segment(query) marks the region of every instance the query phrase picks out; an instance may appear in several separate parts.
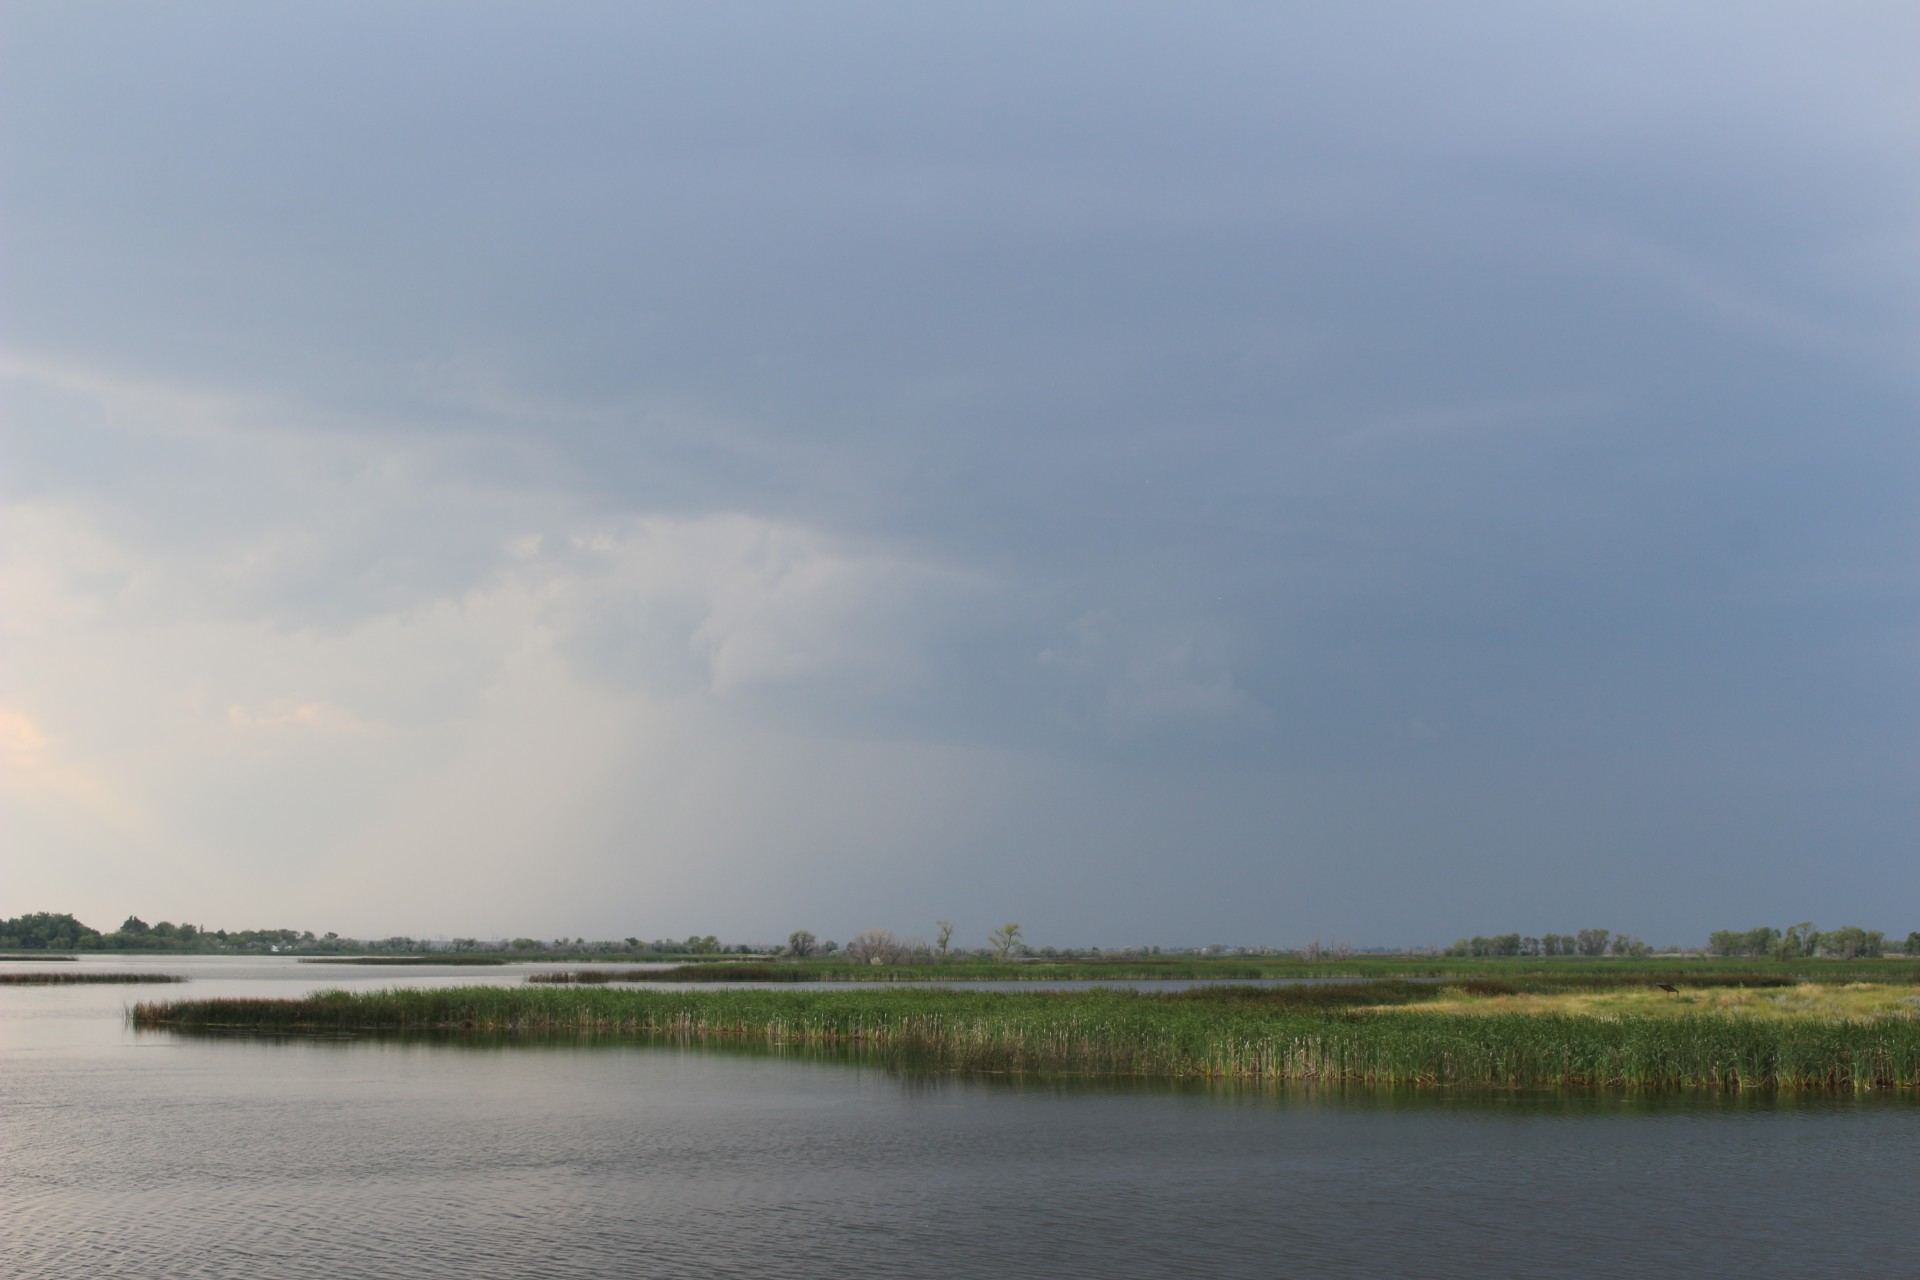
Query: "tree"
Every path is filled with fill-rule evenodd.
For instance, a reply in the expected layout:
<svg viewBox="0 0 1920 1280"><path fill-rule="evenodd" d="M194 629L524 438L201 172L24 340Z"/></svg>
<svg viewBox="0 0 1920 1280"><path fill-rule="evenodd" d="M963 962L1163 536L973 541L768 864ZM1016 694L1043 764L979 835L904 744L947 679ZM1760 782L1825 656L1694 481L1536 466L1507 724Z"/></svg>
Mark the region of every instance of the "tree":
<svg viewBox="0 0 1920 1280"><path fill-rule="evenodd" d="M67 950L80 946L88 939L98 939L101 935L98 931L78 921L71 914L38 912L0 921L0 947L24 950L56 949Z"/></svg>
<svg viewBox="0 0 1920 1280"><path fill-rule="evenodd" d="M815 935L809 931L801 929L790 934L787 945L787 952L796 958L806 958L815 954L818 944Z"/></svg>
<svg viewBox="0 0 1920 1280"><path fill-rule="evenodd" d="M1906 956L1920 956L1920 931L1909 932L1905 941L1903 949Z"/></svg>
<svg viewBox="0 0 1920 1280"><path fill-rule="evenodd" d="M1604 929L1581 929L1577 935L1577 946L1579 954L1583 956L1596 957L1606 955L1611 931Z"/></svg>
<svg viewBox="0 0 1920 1280"><path fill-rule="evenodd" d="M937 936L937 953L943 958L947 955L954 926L950 921L943 919L936 922L938 931Z"/></svg>
<svg viewBox="0 0 1920 1280"><path fill-rule="evenodd" d="M846 954L857 962L871 964L898 963L904 949L892 931L884 929L869 929L856 934L846 945Z"/></svg>
<svg viewBox="0 0 1920 1280"><path fill-rule="evenodd" d="M1827 954L1846 959L1862 957L1879 958L1884 952L1884 934L1879 931L1870 931L1857 926L1843 926L1820 936L1821 949Z"/></svg>
<svg viewBox="0 0 1920 1280"><path fill-rule="evenodd" d="M1015 947L1019 945L1021 936L1021 925L1017 923L1009 923L988 935L996 961L1005 962Z"/></svg>
<svg viewBox="0 0 1920 1280"><path fill-rule="evenodd" d="M1783 960L1809 957L1815 953L1819 944L1820 936L1811 922L1800 922L1788 928L1773 945L1773 952L1776 958Z"/></svg>
<svg viewBox="0 0 1920 1280"><path fill-rule="evenodd" d="M1765 956L1774 953L1781 938L1780 931L1768 926L1761 926L1744 931L1718 930L1710 934L1709 945L1712 954L1719 956Z"/></svg>

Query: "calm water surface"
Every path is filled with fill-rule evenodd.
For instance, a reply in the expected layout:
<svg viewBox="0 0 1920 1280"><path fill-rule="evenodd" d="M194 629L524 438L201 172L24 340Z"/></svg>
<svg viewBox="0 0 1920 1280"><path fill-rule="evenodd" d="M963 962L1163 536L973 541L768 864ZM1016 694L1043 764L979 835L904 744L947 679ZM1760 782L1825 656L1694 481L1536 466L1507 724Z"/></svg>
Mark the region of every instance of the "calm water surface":
<svg viewBox="0 0 1920 1280"><path fill-rule="evenodd" d="M486 1048L420 1041L200 1039L128 1030L122 1009L131 1000L219 994L291 995L318 988L519 981L531 968L372 969L227 959L87 959L84 967L153 967L194 976L191 986L0 988L0 1273L15 1277L298 1277L1037 1276L1883 1276L1920 1275L1920 1105L1913 1098L1774 1102L1764 1099L1418 1095L1383 1091L1268 1091L901 1075L820 1053L783 1055L603 1043Z"/></svg>

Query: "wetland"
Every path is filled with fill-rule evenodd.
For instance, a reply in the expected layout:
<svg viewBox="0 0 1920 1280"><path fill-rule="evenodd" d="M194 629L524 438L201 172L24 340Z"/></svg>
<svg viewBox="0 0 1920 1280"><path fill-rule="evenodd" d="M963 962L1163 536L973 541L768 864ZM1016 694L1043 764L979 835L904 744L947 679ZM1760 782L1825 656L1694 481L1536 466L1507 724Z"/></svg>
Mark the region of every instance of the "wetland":
<svg viewBox="0 0 1920 1280"><path fill-rule="evenodd" d="M1782 1015L1871 1027L1882 1012L1841 984L1775 972L1775 986L1579 986L1567 972L1430 978L1199 985L993 990L832 984L550 986L526 980L568 965L305 967L284 958L86 956L62 969L152 970L189 978L180 996L271 1008L410 1009L493 1008L496 1026L351 1029L298 1024L241 1031L136 1024L130 1006L174 1002L107 984L0 989L0 1253L14 1274L69 1280L115 1273L225 1277L326 1274L435 1280L486 1275L797 1277L858 1270L910 1277L1012 1272L1034 1277L1520 1275L1575 1262L1585 1276L1889 1273L1911 1252L1911 1169L1920 1166L1920 1106L1911 1087L1547 1087L1238 1075L953 1068L870 1037L768 1036L754 1018L939 1017L1058 1034L1062 1017L1106 1017L1106 1054L1169 1013L1190 1037L1282 1018L1355 1026L1444 1017L1465 1028L1513 1017L1608 1019L1608 1000L1648 1006L1632 1023L1678 1025L1705 1011L1763 1028ZM582 1016L600 1003L718 1017L752 1029L720 1035L594 1029ZM1545 1001L1540 1014L1498 1006Z"/></svg>

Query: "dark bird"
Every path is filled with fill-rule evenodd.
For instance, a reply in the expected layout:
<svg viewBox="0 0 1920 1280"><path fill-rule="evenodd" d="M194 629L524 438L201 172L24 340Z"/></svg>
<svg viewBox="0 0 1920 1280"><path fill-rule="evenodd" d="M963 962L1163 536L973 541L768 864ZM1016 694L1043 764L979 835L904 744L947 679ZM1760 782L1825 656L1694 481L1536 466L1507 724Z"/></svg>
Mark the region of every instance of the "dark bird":
<svg viewBox="0 0 1920 1280"><path fill-rule="evenodd" d="M1654 984L1657 988L1669 993L1674 994L1678 993L1676 986L1670 983L1664 982L1659 982Z"/></svg>

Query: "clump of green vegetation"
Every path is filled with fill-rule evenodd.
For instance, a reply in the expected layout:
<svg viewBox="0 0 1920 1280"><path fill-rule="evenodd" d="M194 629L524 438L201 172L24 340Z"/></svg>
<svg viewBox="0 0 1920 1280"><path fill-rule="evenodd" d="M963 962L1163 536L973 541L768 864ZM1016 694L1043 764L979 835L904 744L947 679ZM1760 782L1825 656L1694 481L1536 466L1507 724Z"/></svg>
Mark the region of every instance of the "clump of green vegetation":
<svg viewBox="0 0 1920 1280"><path fill-rule="evenodd" d="M1224 980L1248 980L1293 975L1287 969L1244 962L1124 960L1051 962L1042 960L1004 961L971 958L931 963L865 963L839 959L780 961L775 963L717 962L684 964L646 974L646 981L689 982L936 982Z"/></svg>
<svg viewBox="0 0 1920 1280"><path fill-rule="evenodd" d="M1462 1015L1417 1007L1441 996L1435 984L1387 981L1279 988L1208 988L1161 995L1129 991L993 992L921 988L845 991L466 988L323 993L304 1000L206 1000L136 1005L131 1015L136 1027L267 1032L446 1033L620 1035L851 1046L896 1065L939 1070L1511 1087L1740 1088L1853 1090L1920 1087L1920 1018L1898 1015L1848 1019L1818 1015L1768 1021L1715 1012L1620 1018L1549 1014Z"/></svg>
<svg viewBox="0 0 1920 1280"><path fill-rule="evenodd" d="M44 973L0 973L0 985L120 984L141 983L179 983L189 981L183 976L152 973L75 971Z"/></svg>
<svg viewBox="0 0 1920 1280"><path fill-rule="evenodd" d="M344 956L299 957L298 964L315 964L395 966L443 965L450 966L473 965L502 965L508 963L507 958L496 956L480 956L441 953L421 955Z"/></svg>
<svg viewBox="0 0 1920 1280"><path fill-rule="evenodd" d="M650 979L656 975L643 972L639 974L602 969L595 970L535 972L526 976L526 982L536 984L604 984L614 982L628 982Z"/></svg>
<svg viewBox="0 0 1920 1280"><path fill-rule="evenodd" d="M1766 988L1794 986L1800 980L1793 975L1777 971L1728 970L1716 971L1667 970L1611 972L1578 970L1560 973L1518 973L1506 978L1472 977L1457 984L1457 989L1466 995L1481 996L1655 988L1683 984L1691 988Z"/></svg>
<svg viewBox="0 0 1920 1280"><path fill-rule="evenodd" d="M1179 955L1007 960L955 955L929 961L859 962L841 956L696 962L647 973L646 981L687 982L799 982L1148 981L1159 980L1226 981L1327 978L1441 978L1462 980L1648 983L1726 981L1744 985L1762 982L1920 981L1920 963L1898 960L1811 959L1756 967L1752 960L1672 957L1478 957L1367 955L1311 960L1290 954L1218 956Z"/></svg>

